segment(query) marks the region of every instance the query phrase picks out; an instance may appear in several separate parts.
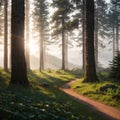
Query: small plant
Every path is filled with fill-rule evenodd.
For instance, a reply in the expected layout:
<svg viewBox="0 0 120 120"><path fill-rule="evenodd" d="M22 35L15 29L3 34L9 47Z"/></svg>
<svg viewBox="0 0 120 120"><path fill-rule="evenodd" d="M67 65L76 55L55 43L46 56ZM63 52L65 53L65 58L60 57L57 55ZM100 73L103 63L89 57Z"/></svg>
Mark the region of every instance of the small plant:
<svg viewBox="0 0 120 120"><path fill-rule="evenodd" d="M113 79L115 80L113 81L120 82L120 51L118 51L116 56L114 58L110 65L110 69L111 69L110 73L110 77Z"/></svg>
<svg viewBox="0 0 120 120"><path fill-rule="evenodd" d="M107 84L103 86L101 86L99 90L103 92L108 91L108 89L116 90L117 88L117 86L113 84Z"/></svg>

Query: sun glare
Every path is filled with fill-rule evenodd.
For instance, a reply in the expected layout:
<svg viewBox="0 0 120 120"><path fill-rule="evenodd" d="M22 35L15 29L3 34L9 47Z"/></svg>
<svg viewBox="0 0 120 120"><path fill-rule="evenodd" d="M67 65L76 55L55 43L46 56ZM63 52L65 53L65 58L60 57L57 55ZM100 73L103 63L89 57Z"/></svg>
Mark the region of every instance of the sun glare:
<svg viewBox="0 0 120 120"><path fill-rule="evenodd" d="M28 45L30 50L30 52L32 55L36 55L38 52L38 47L36 43L35 43L31 40Z"/></svg>

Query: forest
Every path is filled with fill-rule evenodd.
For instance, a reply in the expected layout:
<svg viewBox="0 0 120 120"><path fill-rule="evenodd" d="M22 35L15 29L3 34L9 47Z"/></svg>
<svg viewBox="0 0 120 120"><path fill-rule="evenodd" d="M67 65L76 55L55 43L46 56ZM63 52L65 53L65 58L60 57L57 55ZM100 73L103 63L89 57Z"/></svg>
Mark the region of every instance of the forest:
<svg viewBox="0 0 120 120"><path fill-rule="evenodd" d="M118 0L0 0L0 120L120 120L120 1Z"/></svg>

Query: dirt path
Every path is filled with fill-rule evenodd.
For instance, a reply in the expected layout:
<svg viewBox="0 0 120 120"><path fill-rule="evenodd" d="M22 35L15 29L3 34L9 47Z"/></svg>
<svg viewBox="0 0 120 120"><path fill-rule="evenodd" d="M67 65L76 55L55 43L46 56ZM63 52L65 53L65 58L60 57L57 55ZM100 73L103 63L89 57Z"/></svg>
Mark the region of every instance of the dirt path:
<svg viewBox="0 0 120 120"><path fill-rule="evenodd" d="M120 110L117 109L113 107L111 107L102 103L91 99L85 96L81 95L78 94L71 89L70 88L69 86L74 82L76 82L74 81L76 80L72 81L65 85L60 88L60 90L64 91L66 93L70 96L77 101L81 103L81 102L85 104L86 104L93 109L98 111L104 115L104 116L108 118L108 120L120 120Z"/></svg>

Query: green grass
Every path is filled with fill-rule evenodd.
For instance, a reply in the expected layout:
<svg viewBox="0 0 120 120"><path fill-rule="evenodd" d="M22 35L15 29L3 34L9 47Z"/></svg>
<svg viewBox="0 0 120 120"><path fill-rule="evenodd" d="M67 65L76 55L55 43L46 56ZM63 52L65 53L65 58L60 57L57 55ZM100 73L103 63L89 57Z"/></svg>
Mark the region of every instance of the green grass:
<svg viewBox="0 0 120 120"><path fill-rule="evenodd" d="M115 83L111 81L102 81L99 83L83 83L81 78L80 80L79 78L79 80L72 84L71 86L72 90L73 88L77 93L82 94L89 97L99 101L103 102L108 105L113 106L119 109L120 109L120 85L117 83Z"/></svg>
<svg viewBox="0 0 120 120"><path fill-rule="evenodd" d="M58 89L58 87L59 87L73 79L76 78L80 77L76 71L53 71L51 70L45 71L41 73L38 71L30 71L28 75L31 86L29 88L25 88L21 86L17 85L13 85L9 86L10 74L5 72L1 69L0 70L0 119L5 120L56 120L107 120L103 117L97 112L88 108L88 106L81 103L81 104L75 101L70 97L63 92Z"/></svg>

